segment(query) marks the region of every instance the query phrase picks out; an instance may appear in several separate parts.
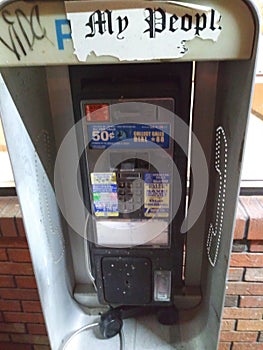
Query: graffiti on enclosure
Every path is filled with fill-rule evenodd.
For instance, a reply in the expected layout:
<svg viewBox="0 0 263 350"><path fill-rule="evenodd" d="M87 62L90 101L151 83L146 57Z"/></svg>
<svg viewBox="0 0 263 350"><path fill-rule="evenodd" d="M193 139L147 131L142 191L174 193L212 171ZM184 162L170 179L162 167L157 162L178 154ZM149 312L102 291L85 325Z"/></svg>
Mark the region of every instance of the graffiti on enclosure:
<svg viewBox="0 0 263 350"><path fill-rule="evenodd" d="M0 38L0 42L10 51L16 56L17 60L20 61L22 56L27 56L28 52L33 51L36 42L42 40L47 37L47 33L46 29L41 22L41 18L38 5L34 5L31 9L27 15L22 9L18 8L11 12L7 9L3 9L1 12L2 22L7 28L7 32L5 36L1 35Z"/></svg>

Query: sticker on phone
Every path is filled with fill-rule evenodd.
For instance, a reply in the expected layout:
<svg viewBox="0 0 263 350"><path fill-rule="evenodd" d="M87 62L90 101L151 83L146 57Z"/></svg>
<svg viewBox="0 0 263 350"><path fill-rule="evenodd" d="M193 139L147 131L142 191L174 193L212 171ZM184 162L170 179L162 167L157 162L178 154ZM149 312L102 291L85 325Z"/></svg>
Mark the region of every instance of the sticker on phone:
<svg viewBox="0 0 263 350"><path fill-rule="evenodd" d="M169 204L170 196L169 198L170 184L170 174L150 173L145 173L144 176L144 217L156 217L160 218L160 217L164 218L169 216Z"/></svg>
<svg viewBox="0 0 263 350"><path fill-rule="evenodd" d="M106 173L91 173L91 178L93 201L93 205L95 216L100 217L108 217L119 216L118 207L117 187L116 174L115 172L108 172Z"/></svg>
<svg viewBox="0 0 263 350"><path fill-rule="evenodd" d="M107 149L108 147L123 148L153 148L157 146L164 149L168 149L170 146L170 124L165 123L143 124L125 123L127 124L117 124L91 123L87 126L89 145L89 149Z"/></svg>
<svg viewBox="0 0 263 350"><path fill-rule="evenodd" d="M98 121L109 121L110 117L109 109L109 105L107 104L89 104L87 103L83 105L84 109L85 116L87 121L97 122Z"/></svg>

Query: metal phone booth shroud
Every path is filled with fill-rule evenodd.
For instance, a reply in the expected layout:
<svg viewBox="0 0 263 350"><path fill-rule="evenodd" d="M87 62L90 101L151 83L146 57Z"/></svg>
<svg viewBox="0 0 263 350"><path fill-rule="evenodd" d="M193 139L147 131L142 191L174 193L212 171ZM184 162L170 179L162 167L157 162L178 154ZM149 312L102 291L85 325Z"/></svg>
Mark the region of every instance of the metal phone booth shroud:
<svg viewBox="0 0 263 350"><path fill-rule="evenodd" d="M73 334L84 326L92 324L110 303L158 307L166 302L177 310L175 325L159 325L154 312L123 321L127 349L217 349L230 252L243 149L253 81L259 33L259 19L254 5L248 0L153 2L136 0L131 2L69 1L1 1L1 29L0 56L1 74L0 95L1 116L13 169L44 316L52 349L81 349L103 345L116 349L120 339L101 340L91 331ZM146 198L154 186L170 191L167 201L162 194L163 217L170 217L166 207L175 205L177 212L169 224L164 225L165 220L152 220L152 231L159 225L163 238L142 247L128 247L135 232L146 233L136 224L147 216L154 208ZM118 124L133 129L133 140L121 150L131 156L123 160L117 150L101 161L101 169L108 164L110 170L102 176L92 168L97 156L104 154L117 134L122 142L123 131ZM134 180L131 175L144 181L137 184L144 196L144 203L132 217L121 215L120 206L135 205L132 201L122 198L129 195ZM139 271L134 278L123 281L115 274L113 280L104 278L113 263L122 269L131 264L131 254ZM130 239L122 246L105 249L104 244L111 245L117 223L121 228L124 222L130 222ZM174 162L171 183L167 172L162 174L161 181L151 162L162 157L163 149ZM111 209L101 209L99 198L87 192L89 188L103 190L111 201ZM129 299L117 294L118 286L124 289L133 286ZM95 226L87 222L88 209L96 214ZM99 241L87 244L86 236L95 232ZM145 150L137 152L134 142L146 142ZM104 231L101 215L114 229ZM148 148L149 143L161 145L161 151Z"/></svg>

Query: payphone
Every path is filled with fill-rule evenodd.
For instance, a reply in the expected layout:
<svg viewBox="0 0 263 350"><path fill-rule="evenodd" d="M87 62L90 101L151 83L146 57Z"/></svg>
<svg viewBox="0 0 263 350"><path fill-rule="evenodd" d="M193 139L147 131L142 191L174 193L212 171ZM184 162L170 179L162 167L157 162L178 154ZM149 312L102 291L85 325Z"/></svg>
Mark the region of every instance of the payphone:
<svg viewBox="0 0 263 350"><path fill-rule="evenodd" d="M92 332L82 332L96 326L102 312L101 323L106 337L119 330L121 319L140 310L152 312L124 323L128 349L175 349L189 350L217 348L230 252L243 149L253 81L260 25L252 0L168 1L51 1L6 1L1 2L0 110L13 168L41 302L52 349L82 349L103 344ZM113 314L104 313L109 304L117 317L112 328L106 329ZM107 342L107 348L117 348L116 337ZM188 132L181 133L180 125L184 124Z"/></svg>
<svg viewBox="0 0 263 350"><path fill-rule="evenodd" d="M127 65L123 73L115 70L113 66L97 66L97 72L92 68L95 79L91 76L89 67L70 67L74 108L76 120L82 119L85 150L82 159L81 166L84 200L90 211L89 235L88 241L92 273L94 277L99 299L102 304L125 305L172 306L175 288L183 285L183 253L185 237L177 231L184 218L184 201L180 203L186 192L186 179L187 157L176 143L173 136L174 130L177 126L174 116L176 110L183 111L185 121L189 119L186 109L190 102L190 96L182 86L190 84L191 74L191 66L186 64L182 71L182 67L167 64L162 67L156 79L161 78L159 84L155 81L156 91L151 87L150 91L145 90L154 79L149 75L152 65L144 65L143 69L135 65ZM102 96L95 91L103 73L103 92ZM134 86L137 77L145 86L138 90L138 85ZM108 88L109 98L105 98ZM169 84L174 76L173 85ZM184 99L186 106L181 105ZM141 73L145 78L144 82Z"/></svg>
<svg viewBox="0 0 263 350"><path fill-rule="evenodd" d="M91 248L92 261L100 298L102 302L117 304L145 304L171 302L171 295L173 256L169 256L171 248L171 227L169 223L172 213L171 190L173 186L172 162L168 154L173 152L173 145L170 135L171 124L162 122L161 110L155 105L144 105L142 120L148 116L150 122L138 123L138 117L136 111L141 102L112 104L105 100L106 106L94 113L94 116L85 115L84 130L87 134L88 147L86 151L88 170L88 184L94 220L94 244ZM108 123L91 122L92 118L99 118L101 112L107 119ZM93 105L87 101L82 101L82 109L87 112ZM153 166L153 157L158 157L159 169ZM103 151L110 146L110 151L104 156ZM155 103L163 101L155 99ZM113 123L117 118L118 124ZM150 109L147 114L147 106ZM167 102L173 104L172 100Z"/></svg>

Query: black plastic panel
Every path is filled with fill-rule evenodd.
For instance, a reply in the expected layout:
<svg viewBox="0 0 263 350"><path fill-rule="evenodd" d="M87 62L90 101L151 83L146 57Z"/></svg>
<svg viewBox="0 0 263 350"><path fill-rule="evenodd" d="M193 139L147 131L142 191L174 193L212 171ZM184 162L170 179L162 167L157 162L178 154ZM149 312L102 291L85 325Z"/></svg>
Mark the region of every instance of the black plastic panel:
<svg viewBox="0 0 263 350"><path fill-rule="evenodd" d="M152 292L152 281L151 277L152 275L151 262L148 258L122 257L107 257L102 259L102 268L105 300L111 304L121 304L136 305L147 304L151 302Z"/></svg>

